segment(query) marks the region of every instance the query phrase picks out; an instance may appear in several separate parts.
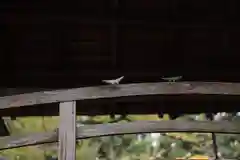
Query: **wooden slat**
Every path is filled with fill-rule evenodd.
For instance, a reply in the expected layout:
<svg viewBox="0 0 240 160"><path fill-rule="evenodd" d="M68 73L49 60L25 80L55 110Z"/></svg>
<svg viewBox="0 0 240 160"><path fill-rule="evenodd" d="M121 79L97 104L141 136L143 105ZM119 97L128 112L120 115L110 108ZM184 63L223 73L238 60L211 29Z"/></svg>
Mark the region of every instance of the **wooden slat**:
<svg viewBox="0 0 240 160"><path fill-rule="evenodd" d="M52 103L68 101L79 100L90 100L106 98L112 98L141 96L162 95L170 95L183 94L187 95L194 94L202 94L225 95L240 95L240 83L228 83L206 82L180 82L172 84L165 82L159 83L149 83L127 84L119 85L115 87L107 85L104 86L88 87L73 89L61 90L41 92L37 92L28 94L23 94L11 96L1 97L0 100L0 109L12 108L22 106L28 106L40 104Z"/></svg>
<svg viewBox="0 0 240 160"><path fill-rule="evenodd" d="M76 158L76 102L74 101L70 101L72 102L66 102L60 103L60 123L58 135L59 137L59 149L58 156L60 160L75 160Z"/></svg>
<svg viewBox="0 0 240 160"><path fill-rule="evenodd" d="M77 134L76 139L82 139L94 137L105 136L109 136L123 134L149 133L152 132L198 132L209 133L213 132L217 133L234 134L240 134L240 127L238 122L231 122L223 121L219 122L199 121L182 121L173 120L169 121L142 121L127 123L106 124L92 125L88 125L82 126L77 128ZM12 136L0 138L0 150L11 148L16 148L24 146L55 142L57 141L57 132L52 132L50 133L42 133L26 135L18 136Z"/></svg>

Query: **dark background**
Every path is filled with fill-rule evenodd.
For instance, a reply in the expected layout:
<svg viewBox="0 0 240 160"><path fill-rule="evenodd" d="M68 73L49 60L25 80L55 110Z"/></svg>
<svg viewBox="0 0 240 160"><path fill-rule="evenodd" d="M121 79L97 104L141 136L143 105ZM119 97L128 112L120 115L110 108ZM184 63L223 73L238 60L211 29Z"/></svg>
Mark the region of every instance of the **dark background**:
<svg viewBox="0 0 240 160"><path fill-rule="evenodd" d="M67 1L45 0L0 1L0 23L1 27L0 34L0 50L1 82L1 86L36 87L55 88L88 86L101 84L102 79L116 78L123 75L125 76L123 83L151 82L160 81L162 76L175 76L182 75L185 81L239 81L239 53L240 49L239 40L240 35L239 26L239 0L221 0L217 1L203 0L99 0L71 0Z"/></svg>

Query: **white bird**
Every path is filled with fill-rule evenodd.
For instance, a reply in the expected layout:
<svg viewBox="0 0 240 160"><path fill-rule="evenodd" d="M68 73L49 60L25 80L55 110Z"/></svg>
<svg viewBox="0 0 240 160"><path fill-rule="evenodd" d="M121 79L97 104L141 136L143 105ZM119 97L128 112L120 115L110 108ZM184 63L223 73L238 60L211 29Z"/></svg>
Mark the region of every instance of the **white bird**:
<svg viewBox="0 0 240 160"><path fill-rule="evenodd" d="M182 79L182 76L176 76L174 77L162 77L163 80L166 80L170 82L174 82L178 80Z"/></svg>
<svg viewBox="0 0 240 160"><path fill-rule="evenodd" d="M119 84L119 82L125 77L123 76L120 77L116 79L110 80L102 80L102 82L109 84L116 85L114 84Z"/></svg>
<svg viewBox="0 0 240 160"><path fill-rule="evenodd" d="M175 83L176 81L181 79L183 77L181 76L177 76L173 77L162 77L162 79L168 81L169 84Z"/></svg>

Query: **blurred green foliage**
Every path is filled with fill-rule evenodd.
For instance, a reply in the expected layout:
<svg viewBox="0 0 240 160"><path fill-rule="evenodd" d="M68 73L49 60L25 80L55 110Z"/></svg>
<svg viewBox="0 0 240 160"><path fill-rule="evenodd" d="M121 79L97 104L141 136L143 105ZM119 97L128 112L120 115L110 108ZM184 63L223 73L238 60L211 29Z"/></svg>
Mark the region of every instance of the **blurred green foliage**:
<svg viewBox="0 0 240 160"><path fill-rule="evenodd" d="M183 157L195 155L202 155L213 156L211 134L195 133L148 133L150 134L126 135L112 136L106 137L94 138L78 141L76 153L77 159L98 160L147 160L151 159L154 160L167 158L174 159L178 157ZM52 144L46 144L35 146L4 150L0 152L0 156L5 157L10 160L44 160L47 155L53 156L57 157L57 151L58 147L56 143ZM11 134L17 134L50 131L58 127L58 117L27 117L25 118L18 118L12 122L14 127ZM219 151L223 157L232 158L240 158L240 135L218 135L217 137L217 143L219 147ZM77 116L77 122L85 124L98 123L107 123L112 120L110 116L101 116L89 117L83 116L81 117ZM129 115L127 119L131 121L147 120L169 120L169 116L166 115L161 119L156 115ZM186 120L190 117L196 117L196 115L191 115L189 116L183 116L177 119ZM197 115L197 120L206 120L203 113L202 115Z"/></svg>

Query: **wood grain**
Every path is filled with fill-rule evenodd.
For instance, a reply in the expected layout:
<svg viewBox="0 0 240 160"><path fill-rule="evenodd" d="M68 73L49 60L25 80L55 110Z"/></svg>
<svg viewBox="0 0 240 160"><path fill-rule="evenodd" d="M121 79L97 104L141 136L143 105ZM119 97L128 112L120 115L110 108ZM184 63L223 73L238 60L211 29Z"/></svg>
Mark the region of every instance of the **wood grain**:
<svg viewBox="0 0 240 160"><path fill-rule="evenodd" d="M217 133L234 134L240 134L240 127L238 122L233 122L221 121L217 122L201 121L190 121L172 120L170 121L140 121L128 123L103 124L95 125L88 125L82 126L77 128L77 132L76 139L82 139L103 136L109 136L123 134L149 133L152 132L203 132L209 133L213 132ZM25 146L56 142L58 140L56 132L50 132L48 133L41 133L33 134L18 136L12 136L0 138L0 150L11 148L16 148Z"/></svg>
<svg viewBox="0 0 240 160"><path fill-rule="evenodd" d="M166 95L186 94L184 95L197 94L203 95L201 94L220 95L240 95L240 83L228 83L206 82L181 82L170 84L166 82L162 82L160 83L147 83L129 84L125 84L119 85L115 87L107 85L102 86L90 87L86 87L74 89L59 90L53 91L38 92L27 94L22 94L10 96L0 97L0 109L12 108L22 106L30 106L40 104L55 103L67 101L80 100L89 100L109 98L131 97L138 96Z"/></svg>
<svg viewBox="0 0 240 160"><path fill-rule="evenodd" d="M58 156L60 160L75 160L76 158L76 102L74 101L70 101L72 102L64 102L60 103L59 108L60 106L60 120L58 136L59 142L59 150L58 152L59 156Z"/></svg>

